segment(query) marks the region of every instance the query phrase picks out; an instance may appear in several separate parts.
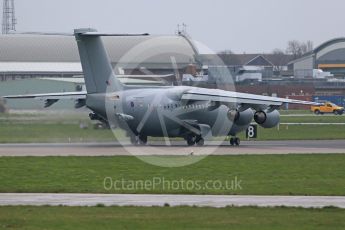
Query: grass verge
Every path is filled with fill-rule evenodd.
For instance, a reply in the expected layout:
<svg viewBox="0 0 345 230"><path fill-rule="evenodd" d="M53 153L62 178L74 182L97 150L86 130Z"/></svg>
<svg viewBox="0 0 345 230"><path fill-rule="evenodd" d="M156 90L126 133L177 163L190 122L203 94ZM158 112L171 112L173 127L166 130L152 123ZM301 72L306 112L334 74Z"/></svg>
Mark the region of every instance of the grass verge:
<svg viewBox="0 0 345 230"><path fill-rule="evenodd" d="M345 125L285 125L280 125L279 128L266 129L258 126L258 138L255 140L261 141L265 141L274 140L278 141L283 140L345 140ZM242 140L246 139L244 133L240 133L239 136Z"/></svg>
<svg viewBox="0 0 345 230"><path fill-rule="evenodd" d="M178 168L163 168L150 165L134 157L18 157L14 158L8 157L0 157L0 193L11 192L78 193L99 193L184 194L220 194L265 195L345 195L345 180L344 176L345 162L345 155L326 154L324 155L276 155L254 156L210 156L190 166ZM234 181L238 181L235 188L233 185ZM144 182L150 183L147 187Z"/></svg>
<svg viewBox="0 0 345 230"><path fill-rule="evenodd" d="M38 117L34 115L23 116L22 114L16 115L0 115L0 143L66 143L71 142L75 143L84 142L107 142L116 140L111 130L97 129L93 129L94 123L90 122L85 114L79 114L55 115L43 114ZM258 136L258 140L333 140L345 139L345 125L302 125L288 125L282 125L278 128L266 129L259 127ZM299 116L281 117L281 123L345 123L345 116L334 116ZM120 130L116 130L116 137L124 138L125 134ZM244 132L238 135L245 140ZM81 123L84 128L80 128Z"/></svg>
<svg viewBox="0 0 345 230"><path fill-rule="evenodd" d="M319 209L275 208L261 208L249 207L235 208L231 207L218 209L214 208L172 207L157 207L149 208L127 207L0 207L0 228L5 229L73 229L77 230L98 229L204 229L265 229L313 229L317 230L326 229L345 229L345 210L333 208Z"/></svg>

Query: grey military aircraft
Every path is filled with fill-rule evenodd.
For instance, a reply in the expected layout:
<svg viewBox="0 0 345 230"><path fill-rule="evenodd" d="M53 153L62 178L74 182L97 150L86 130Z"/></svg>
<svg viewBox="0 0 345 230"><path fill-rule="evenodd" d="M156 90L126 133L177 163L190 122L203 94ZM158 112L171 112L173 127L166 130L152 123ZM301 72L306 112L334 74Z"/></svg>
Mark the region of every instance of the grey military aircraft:
<svg viewBox="0 0 345 230"><path fill-rule="evenodd" d="M317 105L317 103L311 102L241 93L216 89L209 89L185 86L133 86L123 85L116 76L112 68L109 58L102 41L102 36L137 36L135 35L103 34L93 29L77 29L73 32L77 42L85 80L86 92L75 92L6 96L7 99L24 98L34 98L45 100L45 105L49 106L62 99L71 99L76 100L76 107L87 106L92 112L89 117L93 120L98 120L108 124L113 120L116 122L112 125L126 130L133 144L146 144L148 137L183 137L189 146L197 145L202 146L207 139L216 136L231 136L230 145L240 145L240 140L235 136L240 132L246 130L253 121L265 128L273 128L279 124L280 118L279 107L287 103L310 105Z"/></svg>

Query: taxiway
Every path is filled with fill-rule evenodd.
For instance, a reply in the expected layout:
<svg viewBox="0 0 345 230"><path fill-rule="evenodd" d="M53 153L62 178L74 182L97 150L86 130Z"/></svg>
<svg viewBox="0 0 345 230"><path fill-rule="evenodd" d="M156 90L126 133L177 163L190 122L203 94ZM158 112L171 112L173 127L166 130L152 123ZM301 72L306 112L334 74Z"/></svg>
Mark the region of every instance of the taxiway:
<svg viewBox="0 0 345 230"><path fill-rule="evenodd" d="M43 206L47 205L52 206L95 206L99 205L112 206L141 206L145 207L160 206L186 206L209 207L214 207L219 208L229 206L238 206L279 207L278 206L312 208L321 208L331 206L341 208L345 208L345 197L331 196L244 196L222 195L164 195L118 194L29 194L31 193L13 194L8 193L6 194L0 194L0 206Z"/></svg>
<svg viewBox="0 0 345 230"><path fill-rule="evenodd" d="M208 146L200 147L187 147L184 142L172 142L172 146L166 146L161 142L156 142L152 143L148 146L132 146L128 144L122 145L119 143L91 143L69 144L0 144L0 156L118 156L137 155L188 155L192 153L196 155L205 153L215 155L222 155L269 154L318 154L337 153L341 154L345 153L345 140L317 140L315 141L243 141L240 147L230 147L227 142L219 146L212 142Z"/></svg>

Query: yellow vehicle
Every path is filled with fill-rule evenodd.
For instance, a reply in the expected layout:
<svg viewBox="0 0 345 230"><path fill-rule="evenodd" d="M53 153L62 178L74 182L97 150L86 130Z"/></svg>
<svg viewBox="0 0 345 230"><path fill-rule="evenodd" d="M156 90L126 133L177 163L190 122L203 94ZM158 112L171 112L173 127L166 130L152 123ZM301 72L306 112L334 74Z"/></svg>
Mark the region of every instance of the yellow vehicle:
<svg viewBox="0 0 345 230"><path fill-rule="evenodd" d="M325 105L317 106L313 106L311 107L311 111L318 115L328 113L334 113L336 115L342 115L344 112L344 107L342 107L338 106L333 103L329 102L327 102L323 104Z"/></svg>

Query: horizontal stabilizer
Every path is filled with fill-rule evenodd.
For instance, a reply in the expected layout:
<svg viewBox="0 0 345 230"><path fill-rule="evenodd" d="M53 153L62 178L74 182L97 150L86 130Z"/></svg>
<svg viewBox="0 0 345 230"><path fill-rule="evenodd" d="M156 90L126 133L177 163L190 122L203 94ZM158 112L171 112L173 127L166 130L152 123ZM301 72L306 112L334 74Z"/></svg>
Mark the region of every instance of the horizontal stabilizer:
<svg viewBox="0 0 345 230"><path fill-rule="evenodd" d="M74 33L67 33L49 32L21 32L13 31L8 34L28 35L40 35L45 36L43 35L50 36L74 36L75 34L76 33L81 35L90 36L125 36L123 37L130 36L147 36L151 35L149 33L135 34L124 34L108 33L90 32L80 32L80 33L77 31L82 31L83 29L79 29ZM90 31L91 30L93 29L84 29Z"/></svg>

